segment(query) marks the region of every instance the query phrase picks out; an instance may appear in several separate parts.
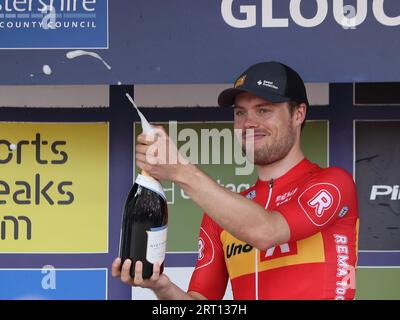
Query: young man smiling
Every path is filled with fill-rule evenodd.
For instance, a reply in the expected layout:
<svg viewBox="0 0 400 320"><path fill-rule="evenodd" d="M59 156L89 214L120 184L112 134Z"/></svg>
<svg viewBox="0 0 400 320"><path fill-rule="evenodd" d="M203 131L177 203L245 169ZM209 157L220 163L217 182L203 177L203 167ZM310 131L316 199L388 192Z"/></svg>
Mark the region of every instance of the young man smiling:
<svg viewBox="0 0 400 320"><path fill-rule="evenodd" d="M241 140L244 151L255 165L259 177L254 186L238 195L225 189L193 165L186 162L154 164L158 154L165 152L165 145L172 144L165 132L161 131L157 141L148 141L144 135L139 136L136 151L137 166L157 179L174 181L205 211L199 235L199 256L187 293L173 284L165 274L159 274L159 266L155 265L153 276L147 280L141 279L141 262L136 263L134 280L129 275L131 263L128 259L121 268L121 260L117 257L112 266L112 274L128 284L152 289L160 299L221 299L224 295L228 279L231 280L234 299L353 299L355 295L355 277L358 212L356 191L352 177L342 169L336 168L323 169L305 158L300 145L300 137L308 106L306 90L302 79L292 68L277 62L264 62L253 65L238 77L233 88L224 90L219 96L218 102L221 107L234 107L234 127L242 131ZM152 155L149 160L149 148L152 148Z"/></svg>

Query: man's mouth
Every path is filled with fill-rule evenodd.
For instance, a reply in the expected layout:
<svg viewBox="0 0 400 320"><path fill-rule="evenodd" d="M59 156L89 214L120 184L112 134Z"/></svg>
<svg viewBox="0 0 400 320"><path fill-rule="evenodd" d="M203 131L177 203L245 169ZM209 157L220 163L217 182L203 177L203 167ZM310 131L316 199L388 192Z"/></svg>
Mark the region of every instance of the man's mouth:
<svg viewBox="0 0 400 320"><path fill-rule="evenodd" d="M245 142L254 142L262 139L267 135L264 133L259 132L259 133L256 132L254 133L243 134L242 139Z"/></svg>

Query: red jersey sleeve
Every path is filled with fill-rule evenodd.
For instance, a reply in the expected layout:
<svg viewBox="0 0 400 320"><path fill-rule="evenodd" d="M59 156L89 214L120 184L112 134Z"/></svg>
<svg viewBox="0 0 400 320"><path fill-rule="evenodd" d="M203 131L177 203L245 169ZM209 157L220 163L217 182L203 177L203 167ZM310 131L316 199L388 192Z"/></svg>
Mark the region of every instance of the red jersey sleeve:
<svg viewBox="0 0 400 320"><path fill-rule="evenodd" d="M281 205L274 210L280 212L286 220L289 226L291 234L290 241L295 241L303 239L317 233L322 229L330 226L341 218L341 223L352 222L358 217L357 201L357 197L355 185L352 176L345 171L339 168L324 169L317 173L298 190L293 198L289 201Z"/></svg>
<svg viewBox="0 0 400 320"><path fill-rule="evenodd" d="M189 286L188 291L192 291L200 293L208 299L213 300L218 300L223 298L227 286L228 276L224 258L224 253L220 237L221 229L207 214L204 214L200 229L199 240L199 251L198 258L195 269L192 275Z"/></svg>

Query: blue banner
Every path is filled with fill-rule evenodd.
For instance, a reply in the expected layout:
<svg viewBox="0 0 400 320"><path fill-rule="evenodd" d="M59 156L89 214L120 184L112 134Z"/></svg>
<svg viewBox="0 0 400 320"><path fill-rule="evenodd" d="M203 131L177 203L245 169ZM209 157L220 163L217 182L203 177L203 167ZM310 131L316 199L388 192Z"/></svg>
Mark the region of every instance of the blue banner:
<svg viewBox="0 0 400 320"><path fill-rule="evenodd" d="M80 48L108 48L108 0L0 0L0 48L5 49L57 49Z"/></svg>
<svg viewBox="0 0 400 320"><path fill-rule="evenodd" d="M68 59L67 51L55 50L0 50L1 84L136 84L207 83L232 83L236 76L251 64L262 61L273 60L284 62L297 70L307 82L392 82L399 81L400 60L397 55L400 50L400 0L203 0L117 0L109 2L110 38L109 50L94 50L109 66L91 56ZM90 28L51 30L28 30L0 28L0 42L2 47L40 47L49 46L61 48L94 48L105 44L106 32L105 20L106 10L106 0L53 0L59 19L68 22L71 14L86 15L81 18L86 21L94 19L91 15L95 14L97 32ZM2 22L15 19L6 17L13 4L15 10L10 14L32 14L36 2L48 3L52 0L0 0ZM41 72L43 64L52 68L52 74ZM27 10L32 2L32 10Z"/></svg>
<svg viewBox="0 0 400 320"><path fill-rule="evenodd" d="M107 300L107 269L55 269L49 265L41 269L0 269L0 299L7 300Z"/></svg>

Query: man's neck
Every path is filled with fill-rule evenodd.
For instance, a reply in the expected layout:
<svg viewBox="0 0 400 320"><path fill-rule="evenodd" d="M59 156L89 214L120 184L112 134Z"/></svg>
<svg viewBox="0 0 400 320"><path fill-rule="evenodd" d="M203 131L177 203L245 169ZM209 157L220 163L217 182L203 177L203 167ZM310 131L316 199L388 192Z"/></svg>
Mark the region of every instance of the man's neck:
<svg viewBox="0 0 400 320"><path fill-rule="evenodd" d="M301 161L304 159L304 155L300 148L296 150L293 148L286 157L280 160L268 165L256 165L257 172L258 174L258 178L261 180L267 181L272 179L276 179L282 176Z"/></svg>

